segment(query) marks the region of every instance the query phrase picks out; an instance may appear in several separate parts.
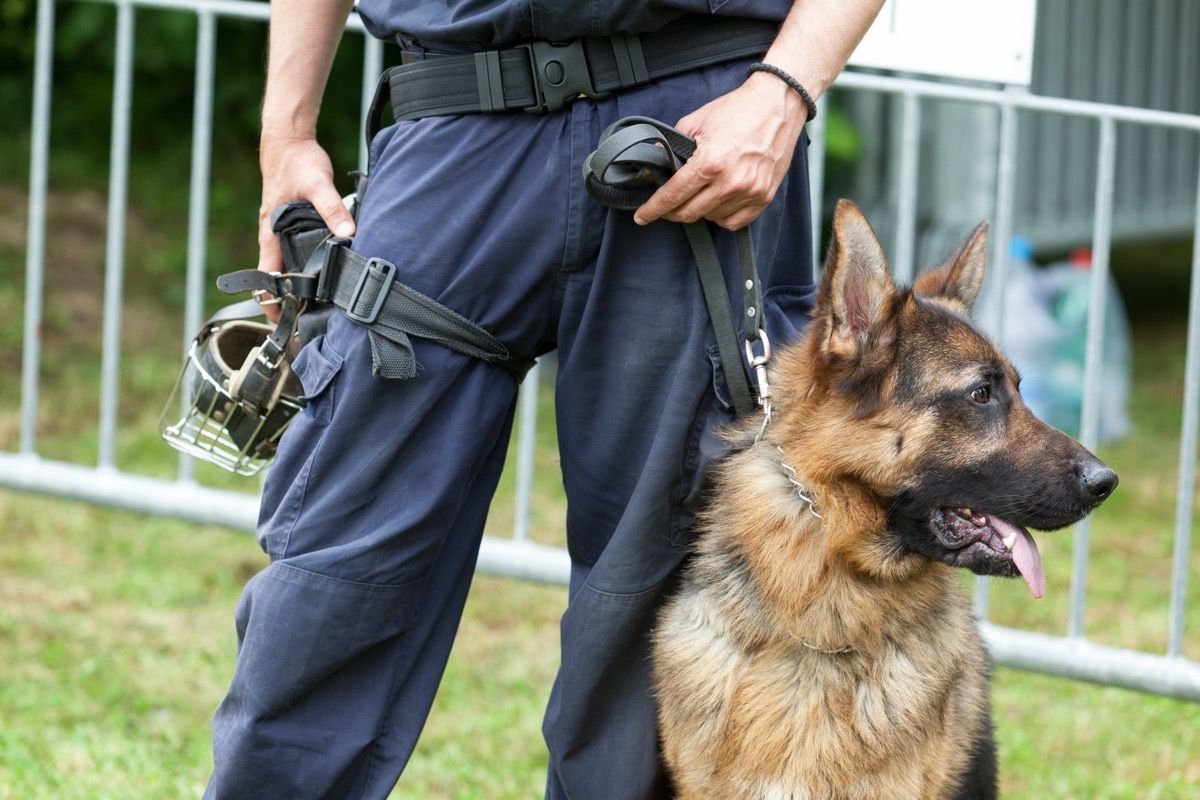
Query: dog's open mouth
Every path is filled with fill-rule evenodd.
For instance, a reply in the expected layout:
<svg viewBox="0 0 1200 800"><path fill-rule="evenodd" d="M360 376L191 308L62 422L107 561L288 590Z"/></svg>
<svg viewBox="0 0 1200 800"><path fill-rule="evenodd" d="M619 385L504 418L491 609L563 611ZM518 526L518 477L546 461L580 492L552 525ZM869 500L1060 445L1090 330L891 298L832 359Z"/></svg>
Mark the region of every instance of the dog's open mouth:
<svg viewBox="0 0 1200 800"><path fill-rule="evenodd" d="M943 508L935 512L931 526L940 544L949 551L947 562L964 567L981 574L1009 574L1019 572L1035 598L1042 598L1045 592L1046 582L1037 545L1027 529L998 517L967 508Z"/></svg>

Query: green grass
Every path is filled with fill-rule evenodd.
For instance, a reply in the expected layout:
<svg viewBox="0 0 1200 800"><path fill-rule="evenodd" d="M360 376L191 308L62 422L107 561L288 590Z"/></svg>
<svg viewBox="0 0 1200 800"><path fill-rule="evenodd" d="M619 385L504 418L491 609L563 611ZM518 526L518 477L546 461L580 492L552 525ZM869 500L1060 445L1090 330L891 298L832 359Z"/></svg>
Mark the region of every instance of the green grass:
<svg viewBox="0 0 1200 800"><path fill-rule="evenodd" d="M1152 798L1192 800L1200 795L1200 705L1001 668L992 684L1004 797L1013 798L1053 798L1057 800L1148 800Z"/></svg>
<svg viewBox="0 0 1200 800"><path fill-rule="evenodd" d="M266 563L250 536L238 533L0 491L0 674L0 798L158 798L199 796L210 766L208 720L228 681L234 657L233 607L243 582ZM432 719L397 798L524 798L538 795L546 768L539 730L540 716L556 664L557 618L565 601L565 590L482 577L477 580L456 649Z"/></svg>
<svg viewBox="0 0 1200 800"><path fill-rule="evenodd" d="M7 656L0 664L0 798L156 798L197 796L209 767L207 721L227 682L233 659L232 608L242 584L265 560L245 535L0 491L0 647ZM476 582L450 665L427 729L395 798L530 798L539 796L546 758L539 731L540 717L557 659L557 618L565 598L562 590L481 576ZM1006 796L1020 798L1192 798L1200 791L1200 705L1001 669L995 681L995 705Z"/></svg>
<svg viewBox="0 0 1200 800"><path fill-rule="evenodd" d="M231 674L234 654L233 608L243 583L266 562L250 535L0 491L0 758L0 798L169 798L198 796L210 766L208 723ZM546 760L539 722L557 662L557 621L566 599L564 590L480 576L476 581L453 655L426 731L395 797L418 800L534 798L541 796ZM993 685L1005 796L1013 798L1192 798L1200 796L1200 705L1000 668ZM1157 651L1164 649L1181 397L1182 331L1178 317L1137 328L1133 406L1134 435L1100 453L1122 474L1122 486L1095 518L1085 631L1096 642ZM47 457L94 463L98 404L99 249L94 224L87 236L69 233L50 241L38 448ZM127 292L117 462L125 470L171 478L177 460L155 435L156 417L180 363L178 308L157 277ZM1020 582L992 582L992 620L1058 634L1065 626L1071 555L1070 533L1039 536L1049 582L1048 598L1034 602ZM0 369L18 375L22 308L20 253L0 228ZM552 425L540 430L534 535L542 542L560 543L564 510ZM0 381L0 451L17 446L19 383ZM513 524L513 474L503 477L488 529L503 536ZM131 250L134 271L162 256L154 237L134 214L130 229L146 233ZM1200 600L1188 606L1186 653L1200 659ZM210 485L252 490L254 483L205 468L199 477ZM93 201L76 197L58 204L59 214L87 218ZM1193 548L1192 574L1200 576L1200 548ZM552 415L551 397L543 395L542 413Z"/></svg>

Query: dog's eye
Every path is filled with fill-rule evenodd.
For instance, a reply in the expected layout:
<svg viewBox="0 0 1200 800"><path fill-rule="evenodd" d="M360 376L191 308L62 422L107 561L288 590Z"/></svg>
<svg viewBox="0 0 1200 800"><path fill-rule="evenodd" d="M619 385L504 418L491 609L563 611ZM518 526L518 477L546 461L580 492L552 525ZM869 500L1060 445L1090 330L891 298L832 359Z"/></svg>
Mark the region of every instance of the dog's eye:
<svg viewBox="0 0 1200 800"><path fill-rule="evenodd" d="M985 384L974 389L971 394L971 397L973 401L979 404L985 404L991 400L991 390L989 385Z"/></svg>

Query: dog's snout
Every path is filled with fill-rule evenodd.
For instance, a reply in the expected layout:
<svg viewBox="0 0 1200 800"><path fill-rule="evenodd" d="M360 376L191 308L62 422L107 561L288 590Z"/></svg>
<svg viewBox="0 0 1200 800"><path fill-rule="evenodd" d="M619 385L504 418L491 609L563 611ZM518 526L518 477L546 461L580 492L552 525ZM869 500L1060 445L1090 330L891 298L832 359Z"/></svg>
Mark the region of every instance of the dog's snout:
<svg viewBox="0 0 1200 800"><path fill-rule="evenodd" d="M1117 486L1119 481L1117 474L1101 462L1093 461L1082 466L1081 483L1088 496L1098 503L1107 498Z"/></svg>

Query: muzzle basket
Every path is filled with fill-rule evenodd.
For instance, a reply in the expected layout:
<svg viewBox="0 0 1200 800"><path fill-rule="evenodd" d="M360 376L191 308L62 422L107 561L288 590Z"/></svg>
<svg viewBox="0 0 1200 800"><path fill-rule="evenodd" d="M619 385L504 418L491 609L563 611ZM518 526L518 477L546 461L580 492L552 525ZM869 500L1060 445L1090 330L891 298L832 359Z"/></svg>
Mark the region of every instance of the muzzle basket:
<svg viewBox="0 0 1200 800"><path fill-rule="evenodd" d="M206 367L207 360L203 358L204 341L194 341L189 349L184 365L164 408L158 427L162 438L175 449L240 475L251 476L261 471L274 455L278 441L292 416L303 407L300 402L282 394L266 413L257 411L229 394L228 379Z"/></svg>

